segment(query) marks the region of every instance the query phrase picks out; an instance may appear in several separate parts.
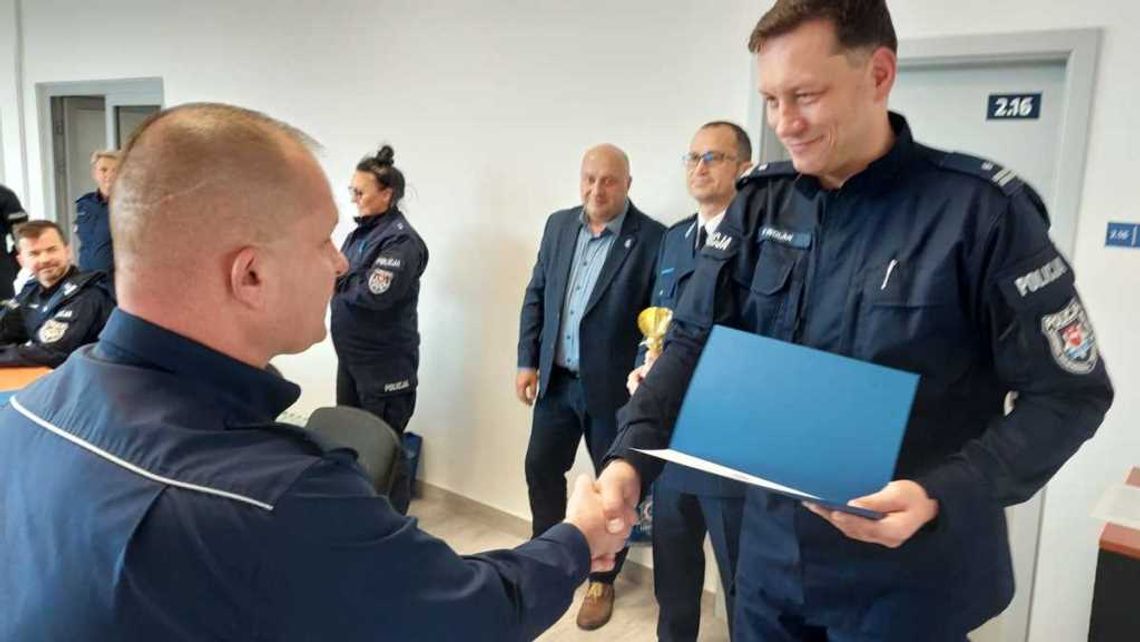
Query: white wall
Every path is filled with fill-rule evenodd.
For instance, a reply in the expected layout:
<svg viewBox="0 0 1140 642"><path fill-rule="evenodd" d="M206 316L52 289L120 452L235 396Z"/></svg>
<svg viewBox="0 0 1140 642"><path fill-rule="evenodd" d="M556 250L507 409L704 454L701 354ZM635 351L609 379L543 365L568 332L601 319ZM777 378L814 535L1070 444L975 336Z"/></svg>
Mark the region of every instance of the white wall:
<svg viewBox="0 0 1140 642"><path fill-rule="evenodd" d="M342 208L342 235L350 228L352 208L344 192L355 162L382 141L391 141L410 185L405 209L431 249L420 305L423 342L419 407L410 427L427 437L424 476L429 481L524 517L528 515L522 464L529 428L529 411L513 398L518 307L545 219L552 210L575 204L580 153L590 144L612 140L632 156L634 201L649 214L671 222L689 209L679 159L697 125L714 118L745 119L749 92L746 40L752 9L746 1L724 2L715 16L689 3L674 3L665 11L660 1L531 3L497 0L482 3L344 1L319 12L308 2L234 2L215 0L176 4L126 0L98 3L64 0L37 0L24 6L27 112L35 115L34 86L40 82L162 76L167 104L216 99L261 109L306 129L325 145L324 163ZM333 402L335 359L328 343L278 364L306 390L298 408L305 410ZM28 122L31 206L42 209L45 188L37 123Z"/></svg>
<svg viewBox="0 0 1140 642"><path fill-rule="evenodd" d="M346 184L354 162L382 139L393 143L411 186L406 209L432 249L421 304L423 347L420 405L411 427L427 437L426 480L522 516L528 515L522 470L530 414L512 398L518 305L547 212L575 202L577 160L584 147L606 139L624 146L633 157L633 199L647 212L670 222L688 209L677 158L697 124L712 118L746 119L750 66L742 43L766 3L720 0L714 4L664 0L546 2L342 1L318 10L299 0L236 3L218 0L176 4L140 0L24 2L25 112L35 118L35 82L163 76L168 105L191 100L224 100L268 111L307 130L326 144L325 165L335 187ZM1140 461L1140 341L1130 325L1140 312L1140 252L1103 248L1106 220L1140 220L1140 136L1131 121L1140 93L1133 68L1140 53L1140 6L1124 0L1026 0L894 1L891 6L902 38L1098 26L1104 29L1075 261L1080 283L1118 390L1117 403L1098 436L1057 476L1047 495L1031 636L1037 642L1085 639L1099 525L1086 516L1096 494ZM14 122L9 20L15 0L0 0L0 123L9 183L23 172ZM324 344L280 364L305 389L302 410L332 402L334 360ZM28 163L31 211L42 211L44 186L37 123L27 122ZM337 192L347 229L351 205Z"/></svg>
<svg viewBox="0 0 1140 642"><path fill-rule="evenodd" d="M19 161L19 122L17 108L17 84L16 77L18 44L17 39L15 0L0 0L0 181L22 197L24 191L20 181L23 175L22 165Z"/></svg>

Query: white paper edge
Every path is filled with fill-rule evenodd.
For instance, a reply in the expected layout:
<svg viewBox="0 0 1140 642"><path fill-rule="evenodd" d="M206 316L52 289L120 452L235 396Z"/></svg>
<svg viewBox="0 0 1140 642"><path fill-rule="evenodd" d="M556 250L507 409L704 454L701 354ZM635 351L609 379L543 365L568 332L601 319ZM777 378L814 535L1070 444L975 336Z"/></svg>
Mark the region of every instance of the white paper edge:
<svg viewBox="0 0 1140 642"><path fill-rule="evenodd" d="M821 500L819 497L787 486L700 458L672 449L663 449L651 450L634 448L635 451L684 466L760 487L794 495L808 499Z"/></svg>
<svg viewBox="0 0 1140 642"><path fill-rule="evenodd" d="M1119 515L1117 511L1126 510L1132 513L1140 512L1140 487L1122 484L1110 486L1099 498L1091 514L1096 519L1134 530L1140 530L1140 519L1133 519ZM1121 501L1132 505L1130 506L1120 506Z"/></svg>

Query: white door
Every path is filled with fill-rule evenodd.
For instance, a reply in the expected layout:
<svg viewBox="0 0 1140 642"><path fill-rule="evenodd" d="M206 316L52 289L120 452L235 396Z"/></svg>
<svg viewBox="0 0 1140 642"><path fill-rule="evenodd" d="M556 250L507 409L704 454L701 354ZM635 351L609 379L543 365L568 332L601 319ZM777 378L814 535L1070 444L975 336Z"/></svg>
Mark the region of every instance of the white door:
<svg viewBox="0 0 1140 642"><path fill-rule="evenodd" d="M163 100L162 80L145 78L124 80L45 83L37 85L40 123L52 123L50 128L41 126L41 143L45 172L45 211L54 213L54 219L66 232L70 232L75 212L75 200L80 196L95 189L96 185L90 174L90 156L97 150L120 148L143 120L161 107Z"/></svg>

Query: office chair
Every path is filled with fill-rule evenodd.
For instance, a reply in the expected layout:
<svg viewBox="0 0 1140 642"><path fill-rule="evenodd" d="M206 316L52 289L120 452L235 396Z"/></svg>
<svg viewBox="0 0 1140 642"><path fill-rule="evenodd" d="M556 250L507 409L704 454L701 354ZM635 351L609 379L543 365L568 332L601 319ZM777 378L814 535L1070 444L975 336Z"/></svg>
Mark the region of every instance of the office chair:
<svg viewBox="0 0 1140 642"><path fill-rule="evenodd" d="M308 421L306 428L337 444L349 447L356 451L358 461L372 483L378 494L388 496L394 482L397 459L402 456L399 436L385 421L364 410L345 406L322 407L313 412Z"/></svg>

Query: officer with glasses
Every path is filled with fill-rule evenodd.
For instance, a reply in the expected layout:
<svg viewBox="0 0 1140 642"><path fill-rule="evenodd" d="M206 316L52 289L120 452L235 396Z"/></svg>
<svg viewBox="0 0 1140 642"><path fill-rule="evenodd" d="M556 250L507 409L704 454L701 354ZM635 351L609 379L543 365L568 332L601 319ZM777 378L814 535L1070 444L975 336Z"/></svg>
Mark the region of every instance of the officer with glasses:
<svg viewBox="0 0 1140 642"><path fill-rule="evenodd" d="M729 613L734 605L732 587L739 547L740 528L744 502L744 487L738 482L669 463L653 487L653 544L654 590L659 606L657 639L666 642L697 639L705 571L704 538L709 533ZM696 258L705 242L716 230L736 193L735 181L751 166L751 140L741 127L725 120L705 123L694 135L688 152L682 155L688 191L697 203L697 212L668 227L659 250L652 306L674 309L694 271ZM632 372L628 381L631 396L653 363L646 361ZM647 356L644 348L637 359L643 363Z"/></svg>

